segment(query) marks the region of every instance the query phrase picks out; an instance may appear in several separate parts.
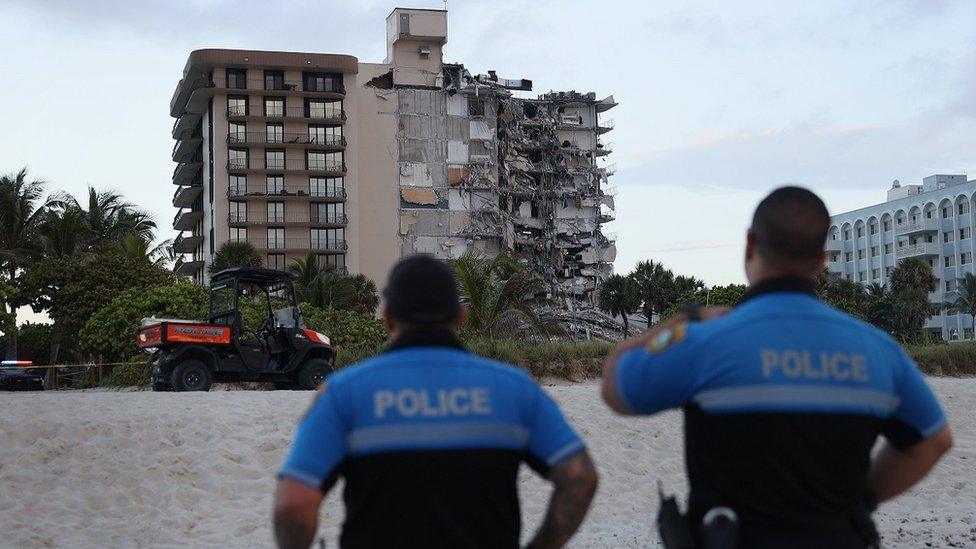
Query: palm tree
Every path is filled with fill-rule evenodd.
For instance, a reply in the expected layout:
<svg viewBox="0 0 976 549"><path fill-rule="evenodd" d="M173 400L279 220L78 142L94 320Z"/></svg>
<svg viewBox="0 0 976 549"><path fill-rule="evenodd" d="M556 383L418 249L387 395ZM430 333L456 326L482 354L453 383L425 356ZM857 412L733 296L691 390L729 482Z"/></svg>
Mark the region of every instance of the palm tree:
<svg viewBox="0 0 976 549"><path fill-rule="evenodd" d="M299 302L306 302L312 305L324 309L322 293L322 281L320 277L322 270L319 266L315 253L309 252L305 258L294 258L291 265L288 266L288 270L298 276L295 282L295 287L296 297Z"/></svg>
<svg viewBox="0 0 976 549"><path fill-rule="evenodd" d="M355 275L343 277L345 285L349 288L349 296L345 305L345 308L365 314L373 315L379 304L379 298L375 282L361 273Z"/></svg>
<svg viewBox="0 0 976 549"><path fill-rule="evenodd" d="M662 263L657 263L652 260L646 260L638 263L630 275L636 283L640 297L642 301L641 310L650 325L655 309L659 312L665 310L660 306L666 303L666 292L673 285L674 277L673 273L664 267Z"/></svg>
<svg viewBox="0 0 976 549"><path fill-rule="evenodd" d="M19 271L36 256L40 248L37 231L47 210L49 200L43 199L45 183L41 180L28 180L27 171L25 167L16 174L10 174L0 177L0 270L11 286L15 282ZM17 354L17 337L16 330L10 330L6 352L7 359L15 359ZM3 312L13 325L16 325L16 304L5 299L3 303Z"/></svg>
<svg viewBox="0 0 976 549"><path fill-rule="evenodd" d="M501 252L492 259L472 251L468 251L458 258L449 261L457 276L461 300L468 308L467 328L486 337L518 334L523 327L530 326L542 333L548 328L538 317L534 309L536 297L544 292L544 285L541 280L511 256Z"/></svg>
<svg viewBox="0 0 976 549"><path fill-rule="evenodd" d="M245 241L240 241L236 242L227 242L221 245L218 249L209 268L211 273L216 273L223 270L235 267L258 267L262 266L262 260L261 256L255 247L251 244Z"/></svg>
<svg viewBox="0 0 976 549"><path fill-rule="evenodd" d="M911 258L900 261L892 270L890 277L890 285L893 302L893 324L894 332L903 340L915 340L920 335L922 327L927 319L932 315L932 308L927 295L935 289L936 279L931 267L927 262L920 258Z"/></svg>
<svg viewBox="0 0 976 549"><path fill-rule="evenodd" d="M172 260L171 248L172 242L169 238L155 245L140 234L136 233L131 233L123 236L120 242L120 246L124 255L129 258L135 260L146 260L155 265L160 267L164 267Z"/></svg>
<svg viewBox="0 0 976 549"><path fill-rule="evenodd" d="M976 327L976 276L972 273L967 272L962 280L959 281L956 292L956 297L950 306L955 312L968 314L973 322L973 326Z"/></svg>
<svg viewBox="0 0 976 549"><path fill-rule="evenodd" d="M887 289L884 283L873 282L864 289L866 293L868 298L872 300L881 298L887 295Z"/></svg>
<svg viewBox="0 0 976 549"><path fill-rule="evenodd" d="M45 251L49 257L60 259L77 256L88 251L88 244L90 240L90 231L83 211L75 207L63 207L59 205L48 210L38 231Z"/></svg>
<svg viewBox="0 0 976 549"><path fill-rule="evenodd" d="M615 274L607 278L601 286L598 295L599 308L614 317L621 316L623 320L623 333L625 339L629 336L629 327L628 314L637 310L641 304L641 297L638 291L637 284L632 277Z"/></svg>

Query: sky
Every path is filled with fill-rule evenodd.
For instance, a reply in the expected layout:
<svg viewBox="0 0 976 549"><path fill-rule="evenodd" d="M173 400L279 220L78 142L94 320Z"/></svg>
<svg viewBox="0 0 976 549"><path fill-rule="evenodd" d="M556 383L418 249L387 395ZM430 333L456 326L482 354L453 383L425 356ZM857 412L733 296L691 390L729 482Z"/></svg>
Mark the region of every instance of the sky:
<svg viewBox="0 0 976 549"><path fill-rule="evenodd" d="M976 173L976 2L931 0L840 0L642 1L450 0L445 62L462 62L475 74L495 69L501 77L533 79L536 93L567 89L613 96L620 105L605 114L616 126L603 140L613 145L609 161L616 164L616 220L604 228L617 236L616 272L625 273L643 258L659 261L675 271L715 284L742 283L743 236L756 203L771 189L787 184L805 185L821 195L831 211L838 213L882 201L893 179L912 184L933 173ZM82 194L87 185L116 190L154 215L165 237L172 237L172 171L169 102L190 51L201 48L243 48L354 54L361 62L381 62L385 54L385 19L396 3L375 0L335 1L174 0L162 3L131 0L0 0L0 121L0 173L14 172L25 166L52 189ZM442 1L415 0L404 7L443 8Z"/></svg>

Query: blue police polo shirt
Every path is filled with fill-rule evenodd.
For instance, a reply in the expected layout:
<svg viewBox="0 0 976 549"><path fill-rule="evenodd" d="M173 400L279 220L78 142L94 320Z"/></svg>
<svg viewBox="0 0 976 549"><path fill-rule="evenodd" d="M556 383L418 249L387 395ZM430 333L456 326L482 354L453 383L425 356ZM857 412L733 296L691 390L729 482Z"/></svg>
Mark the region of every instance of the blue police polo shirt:
<svg viewBox="0 0 976 549"><path fill-rule="evenodd" d="M519 466L523 461L544 476L552 466L585 449L581 439L568 424L556 404L524 371L467 353L450 333L407 333L380 356L333 374L300 425L291 451L278 475L327 491L340 475L345 481L346 519L341 537L342 546L517 547L520 528L516 480Z"/></svg>
<svg viewBox="0 0 976 549"><path fill-rule="evenodd" d="M946 425L945 414L915 364L889 335L818 300L810 283L796 279L775 279L752 288L742 304L721 319L681 324L643 347L622 354L616 366L614 388L623 403L637 413L652 414L672 407L685 409L686 458L691 488L690 504L693 518L699 518L707 509L717 505L730 505L745 522L776 527L800 528L843 523L863 499L872 446L880 433L901 449L933 435Z"/></svg>

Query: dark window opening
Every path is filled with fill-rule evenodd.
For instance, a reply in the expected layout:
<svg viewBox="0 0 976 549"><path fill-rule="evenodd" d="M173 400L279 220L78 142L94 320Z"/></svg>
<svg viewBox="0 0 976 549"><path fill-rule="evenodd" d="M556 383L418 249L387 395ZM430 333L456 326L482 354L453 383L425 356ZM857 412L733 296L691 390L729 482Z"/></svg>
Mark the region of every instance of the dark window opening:
<svg viewBox="0 0 976 549"><path fill-rule="evenodd" d="M270 90L285 90L284 75L283 71L264 71L265 89Z"/></svg>
<svg viewBox="0 0 976 549"><path fill-rule="evenodd" d="M307 72L303 74L303 81L304 91L319 92L338 92L342 90L342 73L337 73Z"/></svg>
<svg viewBox="0 0 976 549"><path fill-rule="evenodd" d="M247 84L246 80L247 76L247 71L244 69L226 69L226 87L233 89L247 89Z"/></svg>

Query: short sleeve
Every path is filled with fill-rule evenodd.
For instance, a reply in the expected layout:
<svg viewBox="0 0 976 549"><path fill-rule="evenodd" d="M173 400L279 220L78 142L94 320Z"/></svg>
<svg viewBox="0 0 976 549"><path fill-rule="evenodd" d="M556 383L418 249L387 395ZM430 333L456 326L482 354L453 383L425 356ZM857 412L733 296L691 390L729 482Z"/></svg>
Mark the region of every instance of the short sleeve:
<svg viewBox="0 0 976 549"><path fill-rule="evenodd" d="M334 389L325 388L323 393L314 403L309 411L297 427L295 439L288 456L278 474L278 478L288 478L324 491L328 489L333 481L336 470L345 457L347 441L346 430L337 409Z"/></svg>
<svg viewBox="0 0 976 549"><path fill-rule="evenodd" d="M900 364L901 376L895 389L899 400L898 406L883 428L884 436L897 448L907 448L938 433L946 424L945 414L934 393L915 364L903 349L899 348L898 352Z"/></svg>
<svg viewBox="0 0 976 549"><path fill-rule="evenodd" d="M532 460L528 463L541 474L545 475L551 467L583 450L585 446L582 440L568 423L557 404L539 386L534 386L535 395L534 402L534 410L530 410L529 436L528 451Z"/></svg>
<svg viewBox="0 0 976 549"><path fill-rule="evenodd" d="M697 352L696 336L693 325L680 323L659 333L643 348L633 349L620 355L615 366L614 375L614 390L624 405L635 413L650 414L685 405L692 397L697 376L695 366Z"/></svg>

